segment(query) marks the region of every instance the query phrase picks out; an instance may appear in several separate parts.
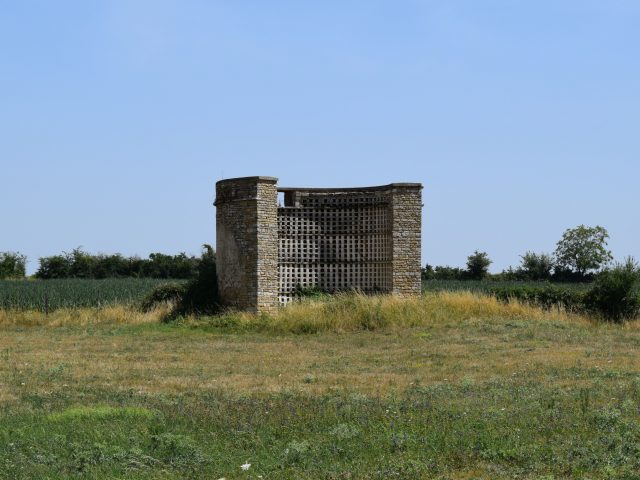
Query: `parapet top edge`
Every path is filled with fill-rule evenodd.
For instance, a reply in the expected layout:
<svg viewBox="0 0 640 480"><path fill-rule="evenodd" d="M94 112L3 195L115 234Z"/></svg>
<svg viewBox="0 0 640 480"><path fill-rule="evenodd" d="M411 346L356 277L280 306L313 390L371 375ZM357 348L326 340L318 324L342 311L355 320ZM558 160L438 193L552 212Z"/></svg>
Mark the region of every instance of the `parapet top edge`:
<svg viewBox="0 0 640 480"><path fill-rule="evenodd" d="M278 187L277 192L298 192L321 193L357 192L377 191L388 190L394 188L409 188L413 189L417 188L422 189L423 185L420 183L393 183L379 186L359 187L329 188L318 188L296 187Z"/></svg>
<svg viewBox="0 0 640 480"><path fill-rule="evenodd" d="M239 177L224 179L217 181L216 184L224 183L228 182L247 181L259 181L273 183L277 183L278 178L269 176L249 176L247 177Z"/></svg>

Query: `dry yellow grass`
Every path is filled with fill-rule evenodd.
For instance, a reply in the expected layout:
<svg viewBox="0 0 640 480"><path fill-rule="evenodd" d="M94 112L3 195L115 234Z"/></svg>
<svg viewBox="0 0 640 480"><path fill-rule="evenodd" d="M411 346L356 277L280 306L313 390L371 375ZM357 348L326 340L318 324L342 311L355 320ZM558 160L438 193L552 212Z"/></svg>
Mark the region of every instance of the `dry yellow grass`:
<svg viewBox="0 0 640 480"><path fill-rule="evenodd" d="M334 296L329 300L324 298L303 300L280 309L270 315L257 315L246 313L230 313L226 318L233 321L236 326L248 329L260 329L278 332L289 332L302 333L330 331L340 333L367 330L391 330L434 325L442 323L474 320L489 321L493 320L502 321L506 318L514 320L523 319L534 322L563 322L586 325L595 324L593 320L587 317L557 309L545 310L514 300L504 303L493 297L466 292L443 292L415 297L399 297L386 295L374 296L359 294L342 294ZM189 317L186 321L193 324L200 324L211 320Z"/></svg>
<svg viewBox="0 0 640 480"><path fill-rule="evenodd" d="M296 333L329 331L339 333L367 330L389 330L431 325L450 321L521 319L539 322L558 321L585 324L595 324L594 319L556 309L548 311L514 300L504 304L493 297L467 292L441 292L417 297L398 297L386 295L340 294L330 298L308 299L284 307L269 315L257 315L244 312L229 312L221 317L242 328ZM46 327L108 325L134 325L159 323L171 309L168 304L150 312L142 312L134 308L116 305L97 308L58 309L47 315L39 311L24 311L0 310L0 326L33 326ZM202 318L191 316L182 321L195 326L211 322L211 318ZM634 328L637 322L630 322L626 328Z"/></svg>
<svg viewBox="0 0 640 480"><path fill-rule="evenodd" d="M447 293L411 299L384 297L345 296L329 302L308 301L280 310L271 317L237 314L223 318L235 318L240 329L251 327L247 332L222 330L210 326L220 319L188 319L181 325L160 325L161 310L147 314L121 308L60 311L46 317L42 314L0 312L0 403L10 403L25 392L49 394L61 389L92 387L154 393L182 393L222 389L237 393L266 393L291 389L317 393L340 389L351 389L374 395L404 389L414 383L481 382L500 377L547 382L552 377L555 384L577 385L586 380L584 374L574 375L573 371L601 372L605 379L640 371L640 331L634 323L624 327L598 324L586 318L561 312L547 312L515 302L505 305L491 298L464 293ZM297 336L288 332L301 330L321 333Z"/></svg>
<svg viewBox="0 0 640 480"><path fill-rule="evenodd" d="M142 312L133 308L119 305L96 308L57 309L48 314L38 311L32 311L0 310L0 327L14 326L39 327L82 326L95 325L133 325L153 323L159 323L169 310L168 305L149 312Z"/></svg>

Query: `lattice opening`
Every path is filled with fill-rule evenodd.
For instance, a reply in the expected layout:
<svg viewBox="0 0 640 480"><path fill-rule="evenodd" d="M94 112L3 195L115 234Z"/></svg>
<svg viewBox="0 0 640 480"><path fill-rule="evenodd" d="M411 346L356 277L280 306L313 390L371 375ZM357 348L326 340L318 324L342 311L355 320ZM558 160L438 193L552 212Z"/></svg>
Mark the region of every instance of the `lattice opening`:
<svg viewBox="0 0 640 480"><path fill-rule="evenodd" d="M331 193L287 192L287 206L278 208L279 301L286 304L295 297L297 289L315 287L328 292L356 289L366 292L383 292L391 290L391 229L388 197L381 192Z"/></svg>

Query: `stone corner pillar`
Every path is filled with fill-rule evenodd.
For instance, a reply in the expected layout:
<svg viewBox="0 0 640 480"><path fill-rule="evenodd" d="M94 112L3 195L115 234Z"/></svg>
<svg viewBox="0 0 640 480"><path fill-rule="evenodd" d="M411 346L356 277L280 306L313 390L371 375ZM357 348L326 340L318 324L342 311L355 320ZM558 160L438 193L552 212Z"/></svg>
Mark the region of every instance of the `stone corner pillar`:
<svg viewBox="0 0 640 480"><path fill-rule="evenodd" d="M420 295L422 290L421 279L421 237L422 203L422 185L418 183L395 183L390 185L390 190L391 246L391 292L395 295Z"/></svg>
<svg viewBox="0 0 640 480"><path fill-rule="evenodd" d="M216 183L216 252L218 287L222 304L230 307L257 313L274 310L278 305L278 238L277 215L277 178L261 176L224 179Z"/></svg>

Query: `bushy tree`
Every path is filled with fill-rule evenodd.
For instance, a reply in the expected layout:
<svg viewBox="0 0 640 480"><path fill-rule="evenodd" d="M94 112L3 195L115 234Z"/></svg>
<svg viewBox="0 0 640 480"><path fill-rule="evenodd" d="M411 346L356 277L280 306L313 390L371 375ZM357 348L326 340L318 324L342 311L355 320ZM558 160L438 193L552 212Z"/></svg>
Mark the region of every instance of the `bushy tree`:
<svg viewBox="0 0 640 480"><path fill-rule="evenodd" d="M219 309L219 301L216 268L216 257L213 248L205 243L198 267L196 277L185 284L172 284L162 285L153 290L142 303L142 309L147 310L153 309L159 304L168 302L174 304L174 309L166 320L171 320L180 315L191 314L215 314Z"/></svg>
<svg viewBox="0 0 640 480"><path fill-rule="evenodd" d="M145 276L157 278L194 278L197 274L198 258L188 256L183 252L175 256L158 253L153 253L149 255L149 259L144 268Z"/></svg>
<svg viewBox="0 0 640 480"><path fill-rule="evenodd" d="M467 258L467 273L469 278L479 280L484 278L487 276L489 267L492 262L486 252L479 252L477 249L474 253Z"/></svg>
<svg viewBox="0 0 640 480"><path fill-rule="evenodd" d="M109 278L132 277L140 277L140 269L136 267L136 261L141 259L134 257L130 258L126 258L119 254L106 255L102 254L95 257L95 265L93 269L93 277L98 279Z"/></svg>
<svg viewBox="0 0 640 480"><path fill-rule="evenodd" d="M0 279L13 278L23 278L26 273L26 263L27 257L17 252L0 252Z"/></svg>
<svg viewBox="0 0 640 480"><path fill-rule="evenodd" d="M82 250L82 247L79 247L66 254L69 264L69 271L70 277L77 278L94 278L94 272L97 262L97 258Z"/></svg>
<svg viewBox="0 0 640 480"><path fill-rule="evenodd" d="M555 262L559 270L570 270L582 277L586 276L590 271L596 271L600 269L613 259L611 253L606 247L609 236L605 228L600 226L590 227L581 225L575 228L566 230L557 245L555 253Z"/></svg>
<svg viewBox="0 0 640 480"><path fill-rule="evenodd" d="M521 280L525 277L520 268L514 269L511 265L506 269L504 269L499 273L491 276L492 280L501 281L516 281Z"/></svg>
<svg viewBox="0 0 640 480"><path fill-rule="evenodd" d="M462 268L446 266L432 266L428 264L422 270L422 280L464 280L468 278L467 272Z"/></svg>
<svg viewBox="0 0 640 480"><path fill-rule="evenodd" d="M184 294L178 306L178 313L183 314L189 313L208 314L212 314L216 312L219 307L218 286L217 281L216 258L214 249L209 244L204 244L202 253L197 270L197 276L186 285Z"/></svg>
<svg viewBox="0 0 640 480"><path fill-rule="evenodd" d="M434 269L432 265L428 264L426 264L426 266L422 268L421 269L421 277L422 281L433 280L434 278Z"/></svg>
<svg viewBox="0 0 640 480"><path fill-rule="evenodd" d="M170 255L159 253L151 253L148 259L141 259L137 257L125 257L119 254L107 255L103 254L95 255L87 253L79 247L70 252L39 259L39 267L35 277L44 279L59 278L99 278L132 277L189 279L197 277L201 259L193 256L187 256L185 252L175 255Z"/></svg>
<svg viewBox="0 0 640 480"><path fill-rule="evenodd" d="M537 254L528 250L524 255L521 256L521 263L519 270L524 278L535 280L546 280L550 279L554 265L553 257L551 255L543 253Z"/></svg>
<svg viewBox="0 0 640 480"><path fill-rule="evenodd" d="M640 311L640 294L639 290L640 268L638 264L633 258L629 257L625 262L604 270L598 275L591 290L586 295L585 302L588 308L608 320L618 322L636 317Z"/></svg>
<svg viewBox="0 0 640 480"><path fill-rule="evenodd" d="M464 269L457 267L451 267L446 265L444 266L436 266L434 272L434 278L438 280L463 280L467 279L467 273Z"/></svg>
<svg viewBox="0 0 640 480"><path fill-rule="evenodd" d="M35 276L41 279L66 278L70 277L70 265L66 255L55 255L53 256L39 258L39 266Z"/></svg>
<svg viewBox="0 0 640 480"><path fill-rule="evenodd" d="M39 260L39 267L35 275L38 278L44 279L63 278L94 278L94 270L96 263L96 258L81 249L81 247L77 247L70 252L64 252L60 255L56 255L48 257L41 257Z"/></svg>

